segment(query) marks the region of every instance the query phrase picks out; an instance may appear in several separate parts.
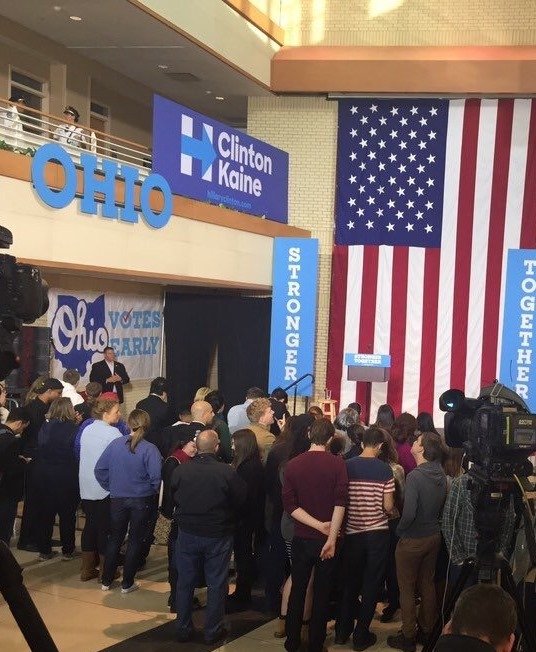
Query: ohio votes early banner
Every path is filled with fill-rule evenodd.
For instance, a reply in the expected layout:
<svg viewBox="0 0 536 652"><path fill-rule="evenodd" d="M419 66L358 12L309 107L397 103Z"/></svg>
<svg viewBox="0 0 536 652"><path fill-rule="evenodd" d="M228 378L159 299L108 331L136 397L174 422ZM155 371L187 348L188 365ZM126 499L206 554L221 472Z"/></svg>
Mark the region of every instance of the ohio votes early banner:
<svg viewBox="0 0 536 652"><path fill-rule="evenodd" d="M124 364L131 379L150 379L159 375L161 354L163 298L138 295L91 292L76 292L53 288L49 292L50 305L47 315L47 322L51 332L53 350L52 371L53 375L60 378L66 369L78 369L84 382L88 381L92 363L101 360L105 346L114 346L118 360Z"/></svg>

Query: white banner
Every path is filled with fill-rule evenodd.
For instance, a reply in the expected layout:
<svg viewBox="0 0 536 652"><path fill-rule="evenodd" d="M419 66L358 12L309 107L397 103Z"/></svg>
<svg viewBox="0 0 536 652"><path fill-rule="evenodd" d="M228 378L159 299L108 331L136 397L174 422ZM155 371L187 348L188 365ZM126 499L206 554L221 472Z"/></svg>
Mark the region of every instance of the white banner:
<svg viewBox="0 0 536 652"><path fill-rule="evenodd" d="M88 382L92 364L103 359L103 350L107 345L115 348L117 360L124 364L131 379L151 379L159 375L162 346L163 298L134 295L85 291L76 292L52 288L48 291L50 304L47 316L47 323L50 328L53 348L52 375L61 378L65 369L78 369L84 382Z"/></svg>

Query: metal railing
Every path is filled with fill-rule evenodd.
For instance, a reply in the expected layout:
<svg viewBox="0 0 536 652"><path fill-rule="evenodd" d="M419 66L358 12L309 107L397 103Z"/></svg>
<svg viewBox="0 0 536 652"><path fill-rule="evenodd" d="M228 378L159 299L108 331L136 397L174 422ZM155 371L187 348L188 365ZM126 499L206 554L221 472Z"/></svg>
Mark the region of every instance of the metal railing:
<svg viewBox="0 0 536 652"><path fill-rule="evenodd" d="M287 393L289 389L294 388L293 413L295 416L296 412L297 392L298 384L303 380L307 378L311 378L311 383L314 387L315 378L312 373L306 373L295 381L289 385L282 389ZM309 397L305 397L305 410L307 413L309 402Z"/></svg>
<svg viewBox="0 0 536 652"><path fill-rule="evenodd" d="M88 127L77 123L73 125L67 124L64 118L39 111L30 107L18 105L0 97L0 149L9 149L16 152L30 155L43 144L50 142L59 142L69 153L75 162L79 163L81 153L90 152L101 158L105 158L136 167L140 170L140 176L147 176L150 172L152 165L151 153L148 147Z"/></svg>

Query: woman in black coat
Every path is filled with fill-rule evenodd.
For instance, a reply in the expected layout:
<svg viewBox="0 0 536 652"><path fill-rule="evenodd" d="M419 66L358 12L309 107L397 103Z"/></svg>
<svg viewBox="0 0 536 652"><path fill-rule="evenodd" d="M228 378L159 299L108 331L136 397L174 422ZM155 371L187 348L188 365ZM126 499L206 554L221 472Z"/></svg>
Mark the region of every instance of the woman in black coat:
<svg viewBox="0 0 536 652"><path fill-rule="evenodd" d="M236 590L228 597L228 611L235 611L247 609L251 602L251 593L255 570L254 559L254 544L258 545L264 533L264 518L265 490L264 471L255 435L250 429L242 429L235 432L232 436L232 445L234 450L233 465L237 473L246 483L248 488L247 499L240 512L235 532L234 545L234 552L236 568Z"/></svg>

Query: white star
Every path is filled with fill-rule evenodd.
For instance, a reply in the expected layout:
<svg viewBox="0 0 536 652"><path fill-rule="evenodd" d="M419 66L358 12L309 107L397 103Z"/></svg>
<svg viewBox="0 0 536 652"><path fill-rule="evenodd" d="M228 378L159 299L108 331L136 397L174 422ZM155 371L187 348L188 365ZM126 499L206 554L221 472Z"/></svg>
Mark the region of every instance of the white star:
<svg viewBox="0 0 536 652"><path fill-rule="evenodd" d="M397 159L397 155L393 153L391 153L388 158L390 162L395 162Z"/></svg>
<svg viewBox="0 0 536 652"><path fill-rule="evenodd" d="M392 110L391 108L390 112L394 117L394 115L398 115L398 108L394 107L392 107Z"/></svg>
<svg viewBox="0 0 536 652"><path fill-rule="evenodd" d="M438 109L434 107L432 107L429 112L431 116L436 116L438 112Z"/></svg>
<svg viewBox="0 0 536 652"><path fill-rule="evenodd" d="M349 221L347 224L348 229L350 229L350 230L354 228L355 224L353 221Z"/></svg>
<svg viewBox="0 0 536 652"><path fill-rule="evenodd" d="M360 166L358 166L361 171L364 171L366 169L366 165L363 161L358 165Z"/></svg>
<svg viewBox="0 0 536 652"><path fill-rule="evenodd" d="M417 136L417 132L413 130L409 132L409 135L410 139L415 139Z"/></svg>
<svg viewBox="0 0 536 652"><path fill-rule="evenodd" d="M394 208L395 206L395 201L391 199L391 200L388 201L388 204L387 204L389 208Z"/></svg>
<svg viewBox="0 0 536 652"><path fill-rule="evenodd" d="M376 159L376 153L370 150L367 156L370 160Z"/></svg>
<svg viewBox="0 0 536 652"><path fill-rule="evenodd" d="M371 104L370 111L373 113L377 112L378 108L377 105L373 104L372 106Z"/></svg>
<svg viewBox="0 0 536 652"><path fill-rule="evenodd" d="M380 124L383 126L387 123L387 119L386 118L382 116L379 120Z"/></svg>
<svg viewBox="0 0 536 652"><path fill-rule="evenodd" d="M398 132L394 130L393 129L390 133L391 138L393 139L397 137Z"/></svg>
<svg viewBox="0 0 536 652"><path fill-rule="evenodd" d="M356 214L360 217L362 217L364 214L364 210L363 208L359 208L356 212Z"/></svg>
<svg viewBox="0 0 536 652"><path fill-rule="evenodd" d="M386 147L386 144L384 140L380 140L378 144L381 150L382 149Z"/></svg>
<svg viewBox="0 0 536 652"><path fill-rule="evenodd" d="M390 223L386 225L387 230L391 232L392 231L394 230L394 224Z"/></svg>
<svg viewBox="0 0 536 652"><path fill-rule="evenodd" d="M433 229L432 225L427 224L425 228L426 233L431 233Z"/></svg>
<svg viewBox="0 0 536 652"><path fill-rule="evenodd" d="M401 164L400 166L399 164L398 171L399 169L400 173L402 173L406 171L406 166Z"/></svg>
<svg viewBox="0 0 536 652"><path fill-rule="evenodd" d="M374 224L370 219L366 224L366 225L369 230L373 228Z"/></svg>
<svg viewBox="0 0 536 652"><path fill-rule="evenodd" d="M372 183L374 182L376 177L375 176L375 175L370 174L368 178L366 179L370 182L368 183Z"/></svg>
<svg viewBox="0 0 536 652"><path fill-rule="evenodd" d="M396 178L392 176L391 176L388 181L390 185L395 185L396 183Z"/></svg>
<svg viewBox="0 0 536 652"><path fill-rule="evenodd" d="M412 153L408 156L408 160L411 162L415 162L416 158L416 155Z"/></svg>
<svg viewBox="0 0 536 652"><path fill-rule="evenodd" d="M421 125L422 126L426 126L427 124L427 119L423 117L423 118L420 119L419 122Z"/></svg>
<svg viewBox="0 0 536 652"><path fill-rule="evenodd" d="M381 162L380 162L378 166L378 168L380 171L384 171L385 169L385 163Z"/></svg>
<svg viewBox="0 0 536 652"><path fill-rule="evenodd" d="M411 110L411 114L414 115L418 114L418 108L414 106L412 106Z"/></svg>
<svg viewBox="0 0 536 652"><path fill-rule="evenodd" d="M426 210L431 210L433 207L433 202L429 201L427 203L426 201L425 207L428 209Z"/></svg>
<svg viewBox="0 0 536 652"><path fill-rule="evenodd" d="M416 190L417 197L418 196L422 196L424 193L424 189L420 187Z"/></svg>
<svg viewBox="0 0 536 652"><path fill-rule="evenodd" d="M432 178L428 178L426 182L428 186L429 187L434 186L434 180Z"/></svg>
<svg viewBox="0 0 536 652"><path fill-rule="evenodd" d="M414 201L410 200L408 200L406 204L407 208L410 209L414 207Z"/></svg>
<svg viewBox="0 0 536 652"><path fill-rule="evenodd" d="M356 199L354 198L350 198L348 201L349 206L351 207L356 205Z"/></svg>
<svg viewBox="0 0 536 652"><path fill-rule="evenodd" d="M356 106L352 106L351 108L351 112L353 116L354 115L356 114L358 110Z"/></svg>
<svg viewBox="0 0 536 652"><path fill-rule="evenodd" d="M428 136L430 140L434 140L436 137L436 132L432 131L431 130L428 134Z"/></svg>
<svg viewBox="0 0 536 652"><path fill-rule="evenodd" d="M353 138L353 137L357 136L358 132L357 129L352 129L350 132L351 137Z"/></svg>
<svg viewBox="0 0 536 652"><path fill-rule="evenodd" d="M416 214L416 219L419 220L423 219L423 213L422 211L418 211Z"/></svg>
<svg viewBox="0 0 536 652"><path fill-rule="evenodd" d="M421 140L418 145L421 150L426 148L427 146L426 142L425 142Z"/></svg>
<svg viewBox="0 0 536 652"><path fill-rule="evenodd" d="M401 196L405 194L405 192L404 188L400 187L399 187L397 191L397 193L400 197Z"/></svg>
<svg viewBox="0 0 536 652"><path fill-rule="evenodd" d="M373 128L372 127L369 131L370 136L375 136L377 133L377 129Z"/></svg>
<svg viewBox="0 0 536 652"><path fill-rule="evenodd" d="M420 173L424 172L425 168L422 164L417 167L418 172Z"/></svg>
<svg viewBox="0 0 536 652"><path fill-rule="evenodd" d="M364 148L368 145L367 144L368 141L364 139L361 139L360 143L359 143L362 148Z"/></svg>
<svg viewBox="0 0 536 652"><path fill-rule="evenodd" d="M410 185L410 186L415 184L415 179L413 177L409 177L408 180L408 185Z"/></svg>
<svg viewBox="0 0 536 652"><path fill-rule="evenodd" d="M384 212L384 210L380 208L376 211L376 214L379 216L377 217L382 217Z"/></svg>
<svg viewBox="0 0 536 652"><path fill-rule="evenodd" d="M404 215L403 211L400 210L396 212L397 219L402 219Z"/></svg>
<svg viewBox="0 0 536 652"><path fill-rule="evenodd" d="M399 146L402 149L406 149L407 147L407 143L404 141L400 141Z"/></svg>
<svg viewBox="0 0 536 652"><path fill-rule="evenodd" d="M358 191L361 195L362 194L365 192L365 187L364 185L360 185Z"/></svg>
<svg viewBox="0 0 536 652"><path fill-rule="evenodd" d="M354 152L353 151L350 155L350 159L353 161L356 160L357 156L358 155Z"/></svg>
<svg viewBox="0 0 536 652"><path fill-rule="evenodd" d="M362 116L360 119L360 121L363 125L367 123L368 123L368 118L366 116Z"/></svg>
<svg viewBox="0 0 536 652"><path fill-rule="evenodd" d="M355 175L351 175L349 178L350 185L351 184L356 183L356 177Z"/></svg>
<svg viewBox="0 0 536 652"><path fill-rule="evenodd" d="M406 126L408 121L409 120L405 117L404 117L400 119L400 123L402 126Z"/></svg>
<svg viewBox="0 0 536 652"><path fill-rule="evenodd" d="M367 200L367 203L370 205L368 206L375 204L375 198L371 196L369 196Z"/></svg>
<svg viewBox="0 0 536 652"><path fill-rule="evenodd" d="M427 158L428 161L431 165L431 163L435 163L435 155L429 155Z"/></svg>
<svg viewBox="0 0 536 652"><path fill-rule="evenodd" d="M413 231L414 224L408 222L405 227L409 234L409 231Z"/></svg>
<svg viewBox="0 0 536 652"><path fill-rule="evenodd" d="M380 194L384 194L385 191L384 186L379 186L377 190L378 193Z"/></svg>

